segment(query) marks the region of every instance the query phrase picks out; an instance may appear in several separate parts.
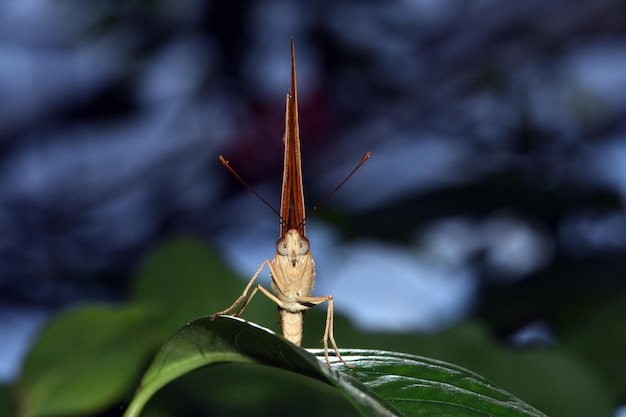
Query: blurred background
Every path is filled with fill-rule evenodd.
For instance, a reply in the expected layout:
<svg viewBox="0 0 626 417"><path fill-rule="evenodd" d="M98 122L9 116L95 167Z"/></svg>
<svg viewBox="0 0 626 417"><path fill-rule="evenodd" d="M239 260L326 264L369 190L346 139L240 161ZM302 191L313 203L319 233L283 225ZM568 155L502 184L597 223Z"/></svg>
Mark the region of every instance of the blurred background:
<svg viewBox="0 0 626 417"><path fill-rule="evenodd" d="M332 190L368 150L373 156L329 202L307 220L307 230L317 268L316 295L334 294L339 330L335 331L340 346L401 350L451 361L474 370L550 415L625 416L619 405L626 401L626 210L626 9L620 0L529 0L524 2L436 0L352 1L82 1L12 0L0 2L0 380L6 387L21 381L25 357L56 315L87 305L125 306L133 299L135 280L161 249L188 236L202 242L235 275L205 274L201 316L229 306L233 298L217 297L216 288L231 285L234 297L265 259L273 257L279 219L220 166L220 154L278 210L282 164L285 95L289 87L290 38L296 45L305 195L310 210ZM319 347L322 325L306 324L309 345ZM183 281L183 270L163 275L162 287L171 288ZM117 398L83 415L103 415L123 399ZM275 326L275 308L259 302L271 317L267 324ZM171 330L196 317L185 313Z"/></svg>

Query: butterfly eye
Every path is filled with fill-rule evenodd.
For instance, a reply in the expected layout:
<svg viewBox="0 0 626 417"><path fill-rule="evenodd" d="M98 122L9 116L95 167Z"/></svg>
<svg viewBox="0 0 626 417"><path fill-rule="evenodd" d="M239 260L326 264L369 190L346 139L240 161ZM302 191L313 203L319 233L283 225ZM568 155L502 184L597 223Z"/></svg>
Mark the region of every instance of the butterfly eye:
<svg viewBox="0 0 626 417"><path fill-rule="evenodd" d="M283 256L287 256L288 254L286 239L284 238L282 238L278 240L276 246L277 253Z"/></svg>
<svg viewBox="0 0 626 417"><path fill-rule="evenodd" d="M299 242L299 249L298 251L299 255L304 255L309 252L309 240L302 236Z"/></svg>

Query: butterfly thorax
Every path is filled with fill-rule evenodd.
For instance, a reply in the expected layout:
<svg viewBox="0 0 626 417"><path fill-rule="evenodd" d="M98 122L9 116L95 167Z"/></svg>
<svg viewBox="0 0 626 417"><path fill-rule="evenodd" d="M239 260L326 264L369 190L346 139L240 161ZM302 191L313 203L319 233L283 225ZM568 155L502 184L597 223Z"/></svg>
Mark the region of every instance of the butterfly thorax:
<svg viewBox="0 0 626 417"><path fill-rule="evenodd" d="M302 296L309 296L312 290L314 283L314 263L309 248L309 242L307 238L303 236L295 229L290 229L286 235L277 241L277 251L272 264L275 274L274 279L280 281L281 286L273 285L275 294L290 307L286 310L295 311L301 311L307 308L296 302L296 298ZM283 288L282 292L279 287Z"/></svg>

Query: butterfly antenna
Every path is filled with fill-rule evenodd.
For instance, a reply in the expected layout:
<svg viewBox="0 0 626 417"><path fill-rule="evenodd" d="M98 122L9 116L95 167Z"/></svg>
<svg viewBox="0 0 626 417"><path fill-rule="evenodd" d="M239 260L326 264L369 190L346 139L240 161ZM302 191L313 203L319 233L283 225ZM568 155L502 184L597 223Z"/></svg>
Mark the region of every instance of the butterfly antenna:
<svg viewBox="0 0 626 417"><path fill-rule="evenodd" d="M220 162L234 175L236 179L240 182L251 192L257 197L268 207L280 218L280 222L284 224L284 221L276 209L257 192L232 168L227 160L221 155L219 157Z"/></svg>
<svg viewBox="0 0 626 417"><path fill-rule="evenodd" d="M303 225L306 218L310 215L314 213L332 197L351 177L370 157L371 153L367 151L360 161L346 177L325 197L309 212L307 214L302 222Z"/></svg>

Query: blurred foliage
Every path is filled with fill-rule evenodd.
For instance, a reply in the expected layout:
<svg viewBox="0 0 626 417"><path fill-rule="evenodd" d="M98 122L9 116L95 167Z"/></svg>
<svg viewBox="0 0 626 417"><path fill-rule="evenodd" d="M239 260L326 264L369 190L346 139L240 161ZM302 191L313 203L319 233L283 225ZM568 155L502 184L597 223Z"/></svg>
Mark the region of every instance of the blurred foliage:
<svg viewBox="0 0 626 417"><path fill-rule="evenodd" d="M492 268L486 260L488 254L480 249L470 253L468 262L479 275L481 290L475 314L468 322L411 346L386 346L383 337L376 338L376 347L411 352L463 365L491 379L548 414L554 416L612 415L615 409L626 397L626 362L622 359L626 348L626 333L623 329L626 312L626 258L622 249L596 247L588 243L597 236L581 234L579 242L568 242L562 234L566 216L577 210L586 213L606 213L624 219L624 202L617 190L604 187L589 187L582 193L577 184L556 186L545 183L529 181L518 173L500 173L463 185L446 187L353 216L329 216L349 238L364 237L359 225L368 224L366 235L379 239L409 243L427 226L436 220L460 216L471 219L484 219L502 211L515 213L516 217L541 224L547 230L554 245L554 252L547 264L519 279L509 281ZM529 347L508 351L514 356L500 363L493 349L504 354L514 335L528 325L537 322L545 324L552 346L533 348L533 343L546 344L546 340L531 342ZM466 340L456 340L448 345L441 339L454 335L467 326L474 328L473 335L489 346L480 347L477 352L490 351L491 355L467 357L469 347ZM503 374L522 356L527 355L533 359L520 365L515 378ZM525 380L524 375L539 371L541 385L533 378ZM603 404L602 411L586 408L585 401L589 404ZM603 231L599 227L588 232L610 235L611 229ZM442 349L427 347L438 341L447 346ZM543 397L539 392L550 386L550 398ZM572 253L571 246L581 248L579 253ZM575 403L565 405L569 394ZM371 346L361 339L357 346ZM577 404L581 395L588 398Z"/></svg>
<svg viewBox="0 0 626 417"><path fill-rule="evenodd" d="M13 391L18 408L17 416L90 415L111 406L132 392L139 374L156 349L177 329L189 320L219 308L215 301L227 296L219 292L220 286L216 286L211 293L207 284L207 278L213 275L227 281L236 281L209 248L197 242L186 240L180 240L171 243L155 254L135 281L135 298L123 306L86 306L63 313L47 325L25 362L23 372Z"/></svg>
<svg viewBox="0 0 626 417"><path fill-rule="evenodd" d="M18 417L66 415L97 415L130 397L147 360L168 337L189 320L220 310L226 301L237 297L245 284L230 273L211 249L200 242L188 239L179 239L163 246L146 264L135 283L134 297L128 304L117 306L88 306L64 313L51 322L33 348L26 362L23 375L12 389L13 399L18 405ZM338 315L335 325L335 332L341 346L399 351L431 357L460 365L481 374L520 398L551 416L610 416L617 402L614 387L609 388L608 376L592 365L606 363L609 351L593 359L592 339L587 341L573 333L558 346L547 348L510 349L492 338L484 324L475 321L465 323L433 336L406 334L375 334L359 332ZM168 403L162 396L182 396L187 404L207 402L205 387L212 386L215 377L199 373L179 381L159 395L159 404ZM277 329L276 307L260 297L252 302L244 317ZM320 309L312 309L307 315L304 346L318 346L325 315ZM621 305L607 305L605 315L588 316L588 321L581 324L581 332L592 330L603 337L604 320L621 311ZM235 392L245 389L246 395L253 395L244 383L245 388L234 386ZM620 373L607 369L615 378ZM180 404L180 400L171 399L172 404ZM282 396L283 390L273 392ZM151 407L153 415L159 414Z"/></svg>
<svg viewBox="0 0 626 417"><path fill-rule="evenodd" d="M11 397L11 393L10 386L6 385L2 385L0 388L0 415L4 415L8 416L11 415L11 412L13 404L13 400Z"/></svg>

